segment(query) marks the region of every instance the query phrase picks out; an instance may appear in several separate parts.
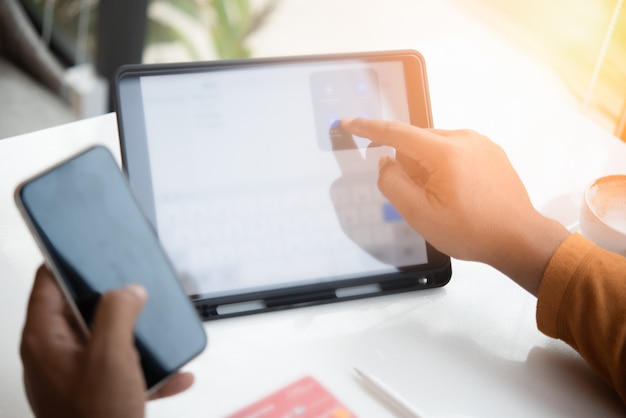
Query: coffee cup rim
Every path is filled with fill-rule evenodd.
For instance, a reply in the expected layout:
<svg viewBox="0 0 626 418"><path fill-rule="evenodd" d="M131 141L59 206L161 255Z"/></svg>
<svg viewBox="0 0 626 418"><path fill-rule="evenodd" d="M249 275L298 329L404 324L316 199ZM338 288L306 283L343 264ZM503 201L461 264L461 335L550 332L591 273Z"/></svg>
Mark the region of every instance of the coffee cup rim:
<svg viewBox="0 0 626 418"><path fill-rule="evenodd" d="M595 205L592 204L589 194L597 183L604 181L609 181L613 179L621 181L626 185L626 174L613 174L609 175L606 175L595 179L586 186L584 193L584 202L589 211L594 217L598 221L604 226L610 230L614 233L626 239L626 233L614 227L606 222L596 211Z"/></svg>

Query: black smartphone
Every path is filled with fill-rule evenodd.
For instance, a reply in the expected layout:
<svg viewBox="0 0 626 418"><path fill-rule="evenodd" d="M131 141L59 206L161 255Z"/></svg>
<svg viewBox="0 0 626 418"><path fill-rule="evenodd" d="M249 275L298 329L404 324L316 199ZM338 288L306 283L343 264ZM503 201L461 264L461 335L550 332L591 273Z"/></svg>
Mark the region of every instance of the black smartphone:
<svg viewBox="0 0 626 418"><path fill-rule="evenodd" d="M198 314L178 281L173 268L152 227L138 206L126 180L111 153L105 147L95 146L22 183L15 191L15 200L43 254L47 265L56 278L70 305L77 315L82 328L88 334L99 298L105 292L133 283L144 285L149 297L135 325L135 340L148 390L153 391L178 369L204 350L207 338Z"/></svg>

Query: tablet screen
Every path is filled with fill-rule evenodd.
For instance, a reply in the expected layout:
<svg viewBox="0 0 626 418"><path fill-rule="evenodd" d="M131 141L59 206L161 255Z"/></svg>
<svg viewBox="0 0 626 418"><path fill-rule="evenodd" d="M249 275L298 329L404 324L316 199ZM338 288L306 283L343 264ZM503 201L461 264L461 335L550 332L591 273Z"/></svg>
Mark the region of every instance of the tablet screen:
<svg viewBox="0 0 626 418"><path fill-rule="evenodd" d="M155 226L188 294L212 297L321 282L386 274L428 263L427 243L413 231L377 189L377 160L383 155L393 155L393 149L370 144L369 140L349 136L337 126L340 118L361 116L411 122L405 68L401 60L361 61L355 59L309 62L279 62L263 65L238 65L191 71L156 72L120 78L118 93L123 112L122 125L124 132L123 151L125 167L142 206Z"/></svg>

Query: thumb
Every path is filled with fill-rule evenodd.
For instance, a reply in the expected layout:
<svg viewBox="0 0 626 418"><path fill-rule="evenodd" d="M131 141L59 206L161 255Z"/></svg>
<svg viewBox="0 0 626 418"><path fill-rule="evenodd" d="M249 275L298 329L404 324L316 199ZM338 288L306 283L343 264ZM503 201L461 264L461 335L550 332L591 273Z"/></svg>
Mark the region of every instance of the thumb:
<svg viewBox="0 0 626 418"><path fill-rule="evenodd" d="M415 220L420 218L419 212L427 207L427 199L425 190L414 182L399 163L394 158L384 156L379 161L379 171L378 186L381 192L399 212L408 223L413 224Z"/></svg>
<svg viewBox="0 0 626 418"><path fill-rule="evenodd" d="M96 346L102 345L116 347L126 344L133 343L134 337L134 329L136 320L142 310L147 298L147 292L142 286L136 285L129 285L124 288L108 292L101 297L97 307L92 328L92 334L91 339Z"/></svg>

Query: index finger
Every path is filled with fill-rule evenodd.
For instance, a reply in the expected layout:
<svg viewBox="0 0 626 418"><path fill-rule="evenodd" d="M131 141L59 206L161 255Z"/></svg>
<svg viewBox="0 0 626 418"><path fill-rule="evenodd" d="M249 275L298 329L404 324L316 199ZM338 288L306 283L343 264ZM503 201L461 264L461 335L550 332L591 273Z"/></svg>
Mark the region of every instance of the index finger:
<svg viewBox="0 0 626 418"><path fill-rule="evenodd" d="M343 119L340 124L344 129L354 135L367 138L379 144L391 146L395 148L399 152L414 158L424 157L431 150L433 145L438 141L438 135L430 130L420 128L398 121L389 121L360 118L354 119Z"/></svg>
<svg viewBox="0 0 626 418"><path fill-rule="evenodd" d="M329 135L331 141L332 153L338 164L339 168L343 175L352 173L363 165L364 160L360 153L356 143L353 137L350 133L344 131L339 127L331 128Z"/></svg>

